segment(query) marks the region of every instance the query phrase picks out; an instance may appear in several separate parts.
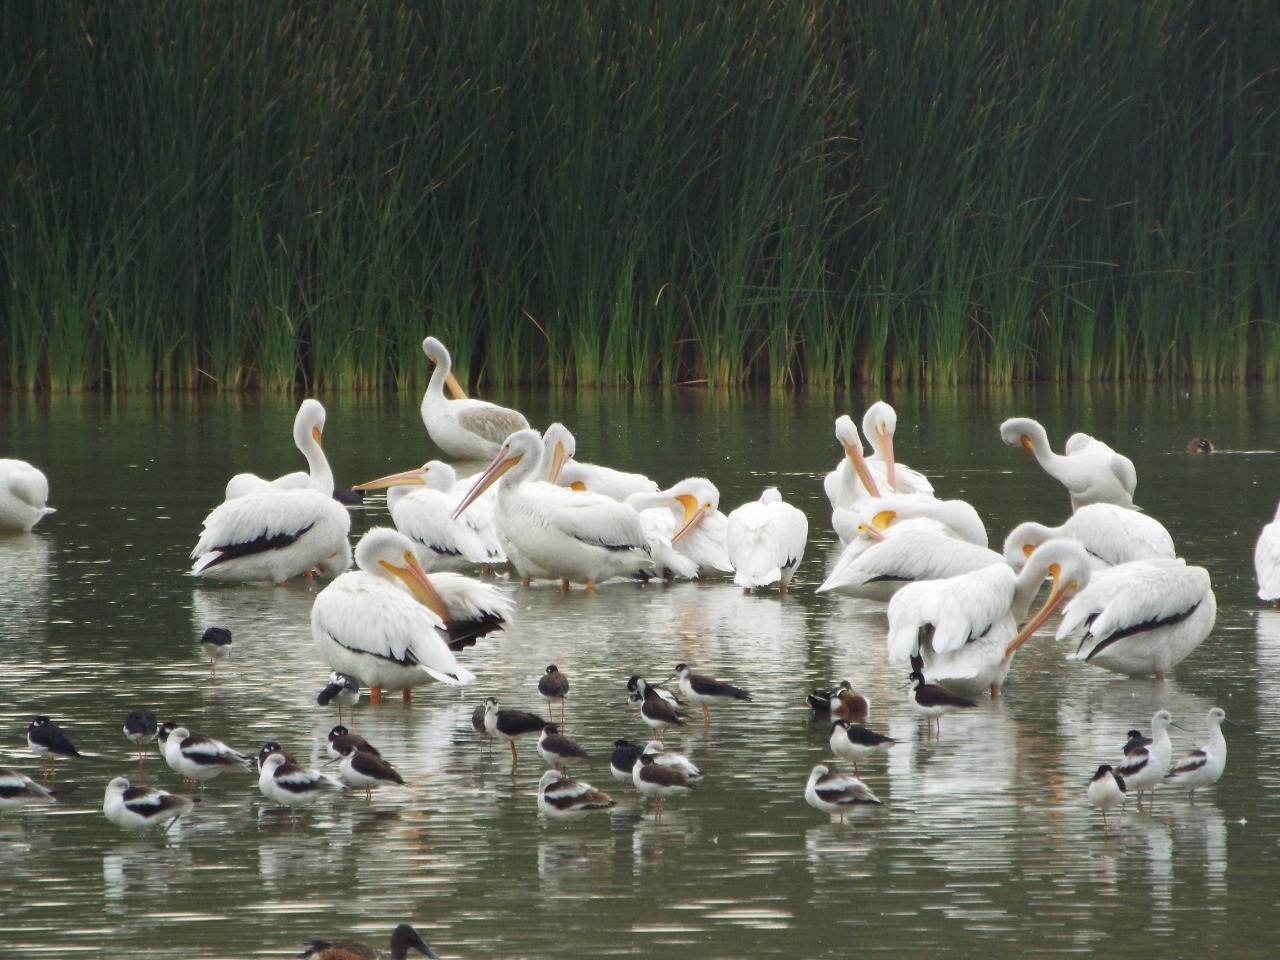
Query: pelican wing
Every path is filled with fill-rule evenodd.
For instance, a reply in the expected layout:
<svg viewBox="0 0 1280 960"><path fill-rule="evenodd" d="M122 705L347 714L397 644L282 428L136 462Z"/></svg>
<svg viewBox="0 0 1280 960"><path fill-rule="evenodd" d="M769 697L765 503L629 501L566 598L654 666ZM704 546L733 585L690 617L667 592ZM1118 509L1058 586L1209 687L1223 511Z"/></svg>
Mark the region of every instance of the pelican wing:
<svg viewBox="0 0 1280 960"><path fill-rule="evenodd" d="M312 490L279 490L273 488L222 503L205 518L202 534L191 556L197 558L213 551L233 550L239 555L277 548L296 540L316 523L318 516L337 513L328 509L331 498Z"/></svg>
<svg viewBox="0 0 1280 960"><path fill-rule="evenodd" d="M752 502L736 509L729 515L726 533L726 551L736 573L735 583L756 585L779 579L781 568L797 566L802 558L807 539L807 519L801 511L786 503L776 501L771 503Z"/></svg>
<svg viewBox="0 0 1280 960"><path fill-rule="evenodd" d="M632 549L644 551L645 537L637 511L606 496L582 492L565 492L547 500L548 515L552 523L564 533L582 542L611 549L621 550Z"/></svg>
<svg viewBox="0 0 1280 960"><path fill-rule="evenodd" d="M1260 599L1271 601L1280 598L1280 522L1274 521L1263 528L1256 545L1254 555L1254 562L1257 581L1259 587L1258 594Z"/></svg>
<svg viewBox="0 0 1280 960"><path fill-rule="evenodd" d="M931 519L904 520L891 526L882 542L869 544L861 537L851 542L817 592L843 592L857 596L866 586L892 581L917 582L939 580L971 572L1002 562L1000 555L991 550L955 537L944 525Z"/></svg>
<svg viewBox="0 0 1280 960"><path fill-rule="evenodd" d="M1079 540L1085 547L1088 553L1107 565L1112 566L1136 560L1154 558L1175 558L1176 552L1171 536L1161 523L1148 515L1108 503L1096 503L1081 506L1061 528L1062 534Z"/></svg>
<svg viewBox="0 0 1280 960"><path fill-rule="evenodd" d="M501 445L511 433L529 428L529 423L523 415L516 411L483 401L475 400L455 400L450 403L449 410L463 429L497 445Z"/></svg>
<svg viewBox="0 0 1280 960"><path fill-rule="evenodd" d="M1187 618L1210 595L1210 576L1204 568L1188 566L1179 560L1155 560L1126 563L1101 572L1067 604L1057 635L1062 640L1084 627L1080 650L1091 645L1089 657L1110 643L1145 629Z"/></svg>
<svg viewBox="0 0 1280 960"><path fill-rule="evenodd" d="M970 641L985 635L998 620L1008 615L1016 587L1016 578L1011 569L1002 563L996 563L977 571L948 579L909 584L901 589L890 601L888 609L889 628L888 645L890 659L895 662L905 661L918 651L922 630L930 639L934 650L940 652L960 651Z"/></svg>
<svg viewBox="0 0 1280 960"><path fill-rule="evenodd" d="M398 530L435 555L463 558L477 564L488 562L489 556L484 544L474 527L467 522L469 514L454 520L452 514L459 500L450 494L430 489L419 489L399 497L391 507L392 518ZM431 558L424 558L429 567Z"/></svg>

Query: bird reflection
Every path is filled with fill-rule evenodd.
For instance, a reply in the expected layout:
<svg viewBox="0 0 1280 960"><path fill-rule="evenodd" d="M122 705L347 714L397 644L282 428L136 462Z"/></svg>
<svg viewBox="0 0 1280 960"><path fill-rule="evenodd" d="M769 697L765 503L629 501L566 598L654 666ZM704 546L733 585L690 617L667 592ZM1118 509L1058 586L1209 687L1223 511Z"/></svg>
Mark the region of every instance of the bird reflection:
<svg viewBox="0 0 1280 960"><path fill-rule="evenodd" d="M698 833L699 821L676 809L673 804L672 809L666 810L662 821L649 816L642 816L636 823L632 832L632 864L634 877L639 878L655 870L666 871L680 871L685 861L685 848L691 844Z"/></svg>
<svg viewBox="0 0 1280 960"><path fill-rule="evenodd" d="M156 877L163 877L165 885L180 884L192 880L195 868L190 851L185 847L175 844L176 835L181 835L183 825L180 820L162 839L158 837L152 842L139 841L122 843L103 855L102 866L105 899L116 902L130 900L147 903L155 897Z"/></svg>
<svg viewBox="0 0 1280 960"><path fill-rule="evenodd" d="M588 896L602 884L611 882L614 862L612 838L585 841L579 836L580 830L578 826L568 828L575 836L545 837L539 842L537 860L540 896L547 900L554 900L568 896ZM562 824L546 822L547 833L564 833L566 828Z"/></svg>

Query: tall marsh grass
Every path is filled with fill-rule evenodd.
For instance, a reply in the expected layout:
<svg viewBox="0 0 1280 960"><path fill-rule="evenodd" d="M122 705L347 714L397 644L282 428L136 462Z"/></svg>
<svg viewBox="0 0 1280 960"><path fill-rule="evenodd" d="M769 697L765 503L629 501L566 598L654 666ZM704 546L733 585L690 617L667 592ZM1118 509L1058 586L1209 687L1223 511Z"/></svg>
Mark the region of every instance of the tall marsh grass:
<svg viewBox="0 0 1280 960"><path fill-rule="evenodd" d="M152 0L126 4L54 0L0 5L0 159L7 173L0 190L0 385L20 389L421 389L428 371L419 344L428 331L448 343L472 383L806 385L819 389L861 381L1236 379L1280 376L1280 67L1280 20L1264 0L1068 0L1048 7L986 0L667 2L451 0L430 3Z"/></svg>

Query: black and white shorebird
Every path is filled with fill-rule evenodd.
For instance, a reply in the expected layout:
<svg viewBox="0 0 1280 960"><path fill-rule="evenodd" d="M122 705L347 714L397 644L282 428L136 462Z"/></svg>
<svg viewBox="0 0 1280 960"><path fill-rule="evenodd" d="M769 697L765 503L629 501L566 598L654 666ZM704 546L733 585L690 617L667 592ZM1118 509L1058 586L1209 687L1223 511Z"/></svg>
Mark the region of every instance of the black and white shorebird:
<svg viewBox="0 0 1280 960"><path fill-rule="evenodd" d="M812 769L805 791L805 799L813 807L828 814L838 814L842 823L847 811L862 804L881 804L879 800L863 781L856 776L829 770L827 766L819 764Z"/></svg>
<svg viewBox="0 0 1280 960"><path fill-rule="evenodd" d="M685 720L680 714L669 696L664 696L664 692L661 688L648 684L642 677L634 676L631 680L635 681L634 694L639 700L640 714L645 723L657 732L673 725L678 726L685 724Z"/></svg>
<svg viewBox="0 0 1280 960"><path fill-rule="evenodd" d="M232 643L232 635L228 629L216 626L207 628L203 633L200 640L201 648L210 661L210 679L216 679L216 663L220 657L229 657Z"/></svg>
<svg viewBox="0 0 1280 960"><path fill-rule="evenodd" d="M57 756L74 757L81 756L68 737L57 724L53 723L47 716L36 716L28 726L27 741L30 749L41 759L42 773L45 780L52 784L56 779L56 760Z"/></svg>
<svg viewBox="0 0 1280 960"><path fill-rule="evenodd" d="M1147 746L1152 742L1151 738L1144 735L1137 729L1130 729L1126 735L1127 739L1122 751L1126 756L1130 751L1140 747Z"/></svg>
<svg viewBox="0 0 1280 960"><path fill-rule="evenodd" d="M372 789L389 785L404 786L405 782L402 776L392 765L379 755L355 748L351 743L343 743L342 748L342 758L339 764L340 777L348 784L354 787L363 788L366 794L366 801L370 801Z"/></svg>
<svg viewBox="0 0 1280 960"><path fill-rule="evenodd" d="M314 803L345 791L346 785L338 779L318 770L305 768L288 760L282 752L270 753L262 762L258 779L259 790L270 801L293 808Z"/></svg>
<svg viewBox="0 0 1280 960"><path fill-rule="evenodd" d="M8 767L0 767L0 810L11 810L35 802L49 803L55 800L54 794L49 790L18 771Z"/></svg>
<svg viewBox="0 0 1280 960"><path fill-rule="evenodd" d="M640 675L632 674L627 681L627 689L629 693L629 698L638 704L642 697L642 689L646 688L654 692L673 706L679 708L686 706L686 702L675 693L662 685L648 683Z"/></svg>
<svg viewBox="0 0 1280 960"><path fill-rule="evenodd" d="M1087 795L1091 804L1102 812L1104 824L1104 830L1108 828L1107 811L1124 802L1126 798L1126 785L1124 779L1115 772L1110 764L1100 765L1088 784Z"/></svg>
<svg viewBox="0 0 1280 960"><path fill-rule="evenodd" d="M485 726L490 735L506 740L510 746L512 758L513 773L518 761L515 741L518 737L541 733L545 725L539 715L516 709L501 709L498 700L494 697L489 697L484 700L485 710Z"/></svg>
<svg viewBox="0 0 1280 960"><path fill-rule="evenodd" d="M569 679L553 664L549 664L537 683L539 695L548 703L549 718L553 719L552 706L558 702L561 707L561 721L564 722L565 710L565 704L569 691Z"/></svg>
<svg viewBox="0 0 1280 960"><path fill-rule="evenodd" d="M558 724L548 723L543 728L537 744L537 751L546 763L554 767L560 767L573 759L589 759L589 754L577 742L559 732Z"/></svg>
<svg viewBox="0 0 1280 960"><path fill-rule="evenodd" d="M360 942L347 942L311 941L306 951L299 955L298 960L393 960L406 960L410 948L430 958L439 958L438 954L424 942L415 929L410 924L400 924L392 931L389 952L379 950Z"/></svg>
<svg viewBox="0 0 1280 960"><path fill-rule="evenodd" d="M976 707L977 703L936 684L928 683L920 671L915 669L910 675L911 694L910 701L916 710L925 715L927 723L927 736L932 732L934 721L937 721L938 736L940 739L940 722L941 716Z"/></svg>
<svg viewBox="0 0 1280 960"><path fill-rule="evenodd" d="M329 732L327 736L328 743L327 748L330 757L336 760L341 760L348 747L380 757L380 751L365 738L350 731L344 725L336 725Z"/></svg>
<svg viewBox="0 0 1280 960"><path fill-rule="evenodd" d="M858 763L876 753L886 751L900 741L842 719L833 721L829 741L832 750L836 756L849 761L853 764L855 776L860 776Z"/></svg>
<svg viewBox="0 0 1280 960"><path fill-rule="evenodd" d="M491 747L494 737L487 729L485 723L486 703L483 699L474 708L471 715L471 721L472 729L480 739L481 755L485 750L486 746Z"/></svg>
<svg viewBox="0 0 1280 960"><path fill-rule="evenodd" d="M1188 799L1194 801L1195 789L1216 783L1224 773L1227 756L1227 745L1221 729L1221 723L1236 724L1227 718L1223 708L1214 707L1209 710L1207 716L1208 742L1171 765L1165 778L1171 785L1188 788Z"/></svg>
<svg viewBox="0 0 1280 960"><path fill-rule="evenodd" d="M1151 723L1152 736L1146 744L1140 743L1126 750L1123 760L1115 768L1115 773L1124 780L1127 795L1135 795L1140 805L1143 792L1149 791L1149 805L1154 802L1155 789L1164 779L1170 767L1172 756L1172 745L1167 731L1169 726L1173 725L1171 712L1161 709L1153 715Z"/></svg>
<svg viewBox="0 0 1280 960"><path fill-rule="evenodd" d="M280 744L274 741L269 741L264 743L258 754L257 765L260 774L264 761L273 754L280 754L285 757L286 761L290 763L296 764L297 762L294 757L283 749Z"/></svg>
<svg viewBox="0 0 1280 960"><path fill-rule="evenodd" d="M555 819L572 820L581 819L591 812L607 810L615 806L615 801L607 794L597 789L588 783L568 778L555 770L548 770L543 775L539 783L537 798L538 808L547 816Z"/></svg>
<svg viewBox="0 0 1280 960"><path fill-rule="evenodd" d="M681 692L688 701L701 705L704 713L704 725L710 725L709 705L713 703L725 703L733 701L750 701L752 696L746 691L731 684L706 675L693 673L687 664L682 662L675 665L675 673L679 680L678 685Z"/></svg>
<svg viewBox="0 0 1280 960"><path fill-rule="evenodd" d="M612 776L624 784L624 795L633 781L633 769L643 751L643 747L620 737L614 741L613 749L610 760L610 771Z"/></svg>
<svg viewBox="0 0 1280 960"><path fill-rule="evenodd" d="M236 768L252 770L254 765L252 759L218 740L189 730L169 721L161 725L159 736L162 742L162 751L167 764L183 777L184 785L211 779L229 769Z"/></svg>
<svg viewBox="0 0 1280 960"><path fill-rule="evenodd" d="M145 756L147 746L157 738L158 724L156 715L153 711L140 709L130 710L125 718L123 726L124 735L137 747L139 764L141 765Z"/></svg>
<svg viewBox="0 0 1280 960"><path fill-rule="evenodd" d="M673 768L658 763L655 756L642 753L633 768L633 782L640 794L657 799L655 819L661 818L664 799L685 794L691 791L694 783L685 774Z"/></svg>
<svg viewBox="0 0 1280 960"><path fill-rule="evenodd" d="M104 797L103 812L107 819L114 824L127 830L140 830L163 825L166 832L180 816L189 811L196 801L191 798L172 794L160 789L144 786L133 786L126 777L115 777L107 786Z"/></svg>
<svg viewBox="0 0 1280 960"><path fill-rule="evenodd" d="M344 706L350 708L348 722L353 724L354 714L354 705L359 701L361 693L359 683L354 677L334 670L329 676L327 685L321 690L317 697L317 703L321 706L326 706L332 703L337 707L340 725L343 720L342 712Z"/></svg>
<svg viewBox="0 0 1280 960"><path fill-rule="evenodd" d="M652 757L654 762L681 772L692 782L701 779L702 774L699 768L684 754L676 750L668 748L659 740L653 739L648 742L643 749L642 753L647 756Z"/></svg>

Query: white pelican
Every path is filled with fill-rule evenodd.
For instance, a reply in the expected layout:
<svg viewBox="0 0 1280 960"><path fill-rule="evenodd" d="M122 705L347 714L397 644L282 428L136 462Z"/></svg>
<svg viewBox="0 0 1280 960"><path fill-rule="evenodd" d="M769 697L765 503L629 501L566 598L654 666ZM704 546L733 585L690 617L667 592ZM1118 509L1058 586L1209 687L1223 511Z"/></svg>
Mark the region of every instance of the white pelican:
<svg viewBox="0 0 1280 960"><path fill-rule="evenodd" d="M1090 564L1082 547L1074 540L1056 539L1039 546L1019 574L1002 562L949 579L907 584L889 600L888 652L891 662L908 662L915 654L924 659L924 672L929 679L968 695L988 688L995 698L1008 673L1014 652L1067 597L1089 582ZM1019 626L1046 576L1052 576L1050 596L1040 611L1019 631Z"/></svg>
<svg viewBox="0 0 1280 960"><path fill-rule="evenodd" d="M897 424L896 412L886 401L876 401L865 411L862 423L862 431L873 451L873 455L867 461L873 472L882 467L885 480L885 493L933 495L934 489L926 477L895 460L893 439Z"/></svg>
<svg viewBox="0 0 1280 960"><path fill-rule="evenodd" d="M438 339L428 336L422 343L423 352L435 365L421 405L421 415L430 437L448 456L465 460L486 460L492 458L510 433L530 427L525 417L516 411L483 401L467 398L451 372L451 359L448 351ZM446 398L444 391L447 382L456 399Z"/></svg>
<svg viewBox="0 0 1280 960"><path fill-rule="evenodd" d="M435 681L461 686L474 681L474 675L458 663L445 638L445 623L430 606L439 602L415 554L412 541L390 528L373 528L361 538L354 552L358 569L341 575L317 595L311 613L312 636L320 655L330 668L357 678L370 688L370 701L379 703L382 690L403 691L407 701L411 687Z"/></svg>
<svg viewBox="0 0 1280 960"><path fill-rule="evenodd" d="M867 524L882 532L891 525L896 525L903 521L920 519L932 521L941 528L940 532L982 547L988 546L988 535L984 524L976 510L964 500L940 500L930 495L889 495L861 501L849 508L833 510L832 525L845 546L857 538L866 539L860 526Z"/></svg>
<svg viewBox="0 0 1280 960"><path fill-rule="evenodd" d="M643 475L576 461L576 439L566 426L558 422L550 425L544 434L544 464L549 482L575 490L601 494L615 500L624 501L633 494L658 493L658 483Z"/></svg>
<svg viewBox="0 0 1280 960"><path fill-rule="evenodd" d="M883 492L876 477L872 474L863 450L862 440L852 419L847 415L842 415L835 420L835 437L840 443L845 454L835 468L824 477L824 488L833 509L847 508L868 497L879 497Z"/></svg>
<svg viewBox="0 0 1280 960"><path fill-rule="evenodd" d="M447 572L432 572L428 578L430 587L436 594L430 608L444 620L444 629L451 649L458 650L471 645L489 633L503 629L513 616L514 602L495 586L457 573ZM422 552L420 548L415 551L419 557Z"/></svg>
<svg viewBox="0 0 1280 960"><path fill-rule="evenodd" d="M1194 650L1208 637L1216 618L1216 602L1208 572L1202 567L1186 565L1183 560L1160 558L1130 562L1097 572L1089 583L1067 604L1056 636L1079 641L1070 659L1082 660L1127 676L1154 674L1160 679Z"/></svg>
<svg viewBox="0 0 1280 960"><path fill-rule="evenodd" d="M0 459L0 534L23 533L29 532L38 521L56 510L47 506L48 492L48 481L43 472L24 461L12 459Z"/></svg>
<svg viewBox="0 0 1280 960"><path fill-rule="evenodd" d="M699 575L699 565L677 550L672 543L681 528L682 504L666 492L651 493L633 493L624 500L625 504L637 512L645 537L646 547L654 562L653 575L669 580L674 578L693 579Z"/></svg>
<svg viewBox="0 0 1280 960"><path fill-rule="evenodd" d="M1066 487L1070 495L1073 510L1090 503L1109 503L1132 509L1137 479L1133 463L1104 443L1082 433L1073 434L1068 438L1061 456L1051 451L1044 426L1029 418L1013 418L1002 422L1000 429L1002 440L1010 446L1020 446L1032 453L1043 469Z"/></svg>
<svg viewBox="0 0 1280 960"><path fill-rule="evenodd" d="M1052 527L1032 522L1021 523L1011 531L1004 544L1004 559L1016 569L1020 569L1024 558L1040 543L1055 537L1068 537L1079 541L1089 555L1094 569L1099 570L1135 560L1157 558L1175 558L1176 551L1169 533L1160 522L1146 514L1107 503L1094 503L1081 506L1060 526Z"/></svg>
<svg viewBox="0 0 1280 960"><path fill-rule="evenodd" d="M671 539L673 548L696 564L700 576L712 576L733 573L733 566L729 559L726 545L727 517L718 510L720 493L711 481L700 477L691 477L678 482L663 492L679 504L681 512L678 518L680 526Z"/></svg>
<svg viewBox="0 0 1280 960"><path fill-rule="evenodd" d="M572 492L546 484L524 482L540 474L543 442L535 430L520 430L508 437L495 458L454 512L456 517L492 484L499 484L494 516L512 562L524 576L548 576L559 579L564 590L570 582L583 582L591 592L597 582L616 576L634 576L653 567L645 547L645 535L636 510L602 495Z"/></svg>
<svg viewBox="0 0 1280 960"><path fill-rule="evenodd" d="M347 509L329 495L313 490L268 489L224 501L205 518L201 536L191 555L196 560L190 573L205 578L244 582L265 581L280 583L320 567L331 577L345 568L343 561L349 561L350 518Z"/></svg>
<svg viewBox="0 0 1280 960"><path fill-rule="evenodd" d="M418 468L355 485L354 490L388 489L387 506L396 528L419 546L418 555L425 570L463 570L506 561L495 531L486 534L479 525L487 519L492 524L492 509L477 510L455 519L452 515L462 497L456 492L457 477L453 467L438 460L432 460Z"/></svg>
<svg viewBox="0 0 1280 960"><path fill-rule="evenodd" d="M734 582L748 594L751 589L778 583L781 594L787 592L787 587L802 558L807 540L807 519L802 511L783 501L777 488L771 487L765 490L759 500L745 503L727 515L726 546L729 559L735 570Z"/></svg>
<svg viewBox="0 0 1280 960"><path fill-rule="evenodd" d="M1256 544L1254 554L1254 564L1258 588L1258 597L1263 600L1272 602L1280 610L1280 506L1273 521L1263 527Z"/></svg>
<svg viewBox="0 0 1280 960"><path fill-rule="evenodd" d="M313 489L329 497L334 495L334 477L322 447L322 438L326 415L323 405L315 399L306 399L301 404L294 420L293 437L295 445L307 460L309 471L290 473L270 481L250 473L237 474L226 484L225 499L229 500L268 489Z"/></svg>

